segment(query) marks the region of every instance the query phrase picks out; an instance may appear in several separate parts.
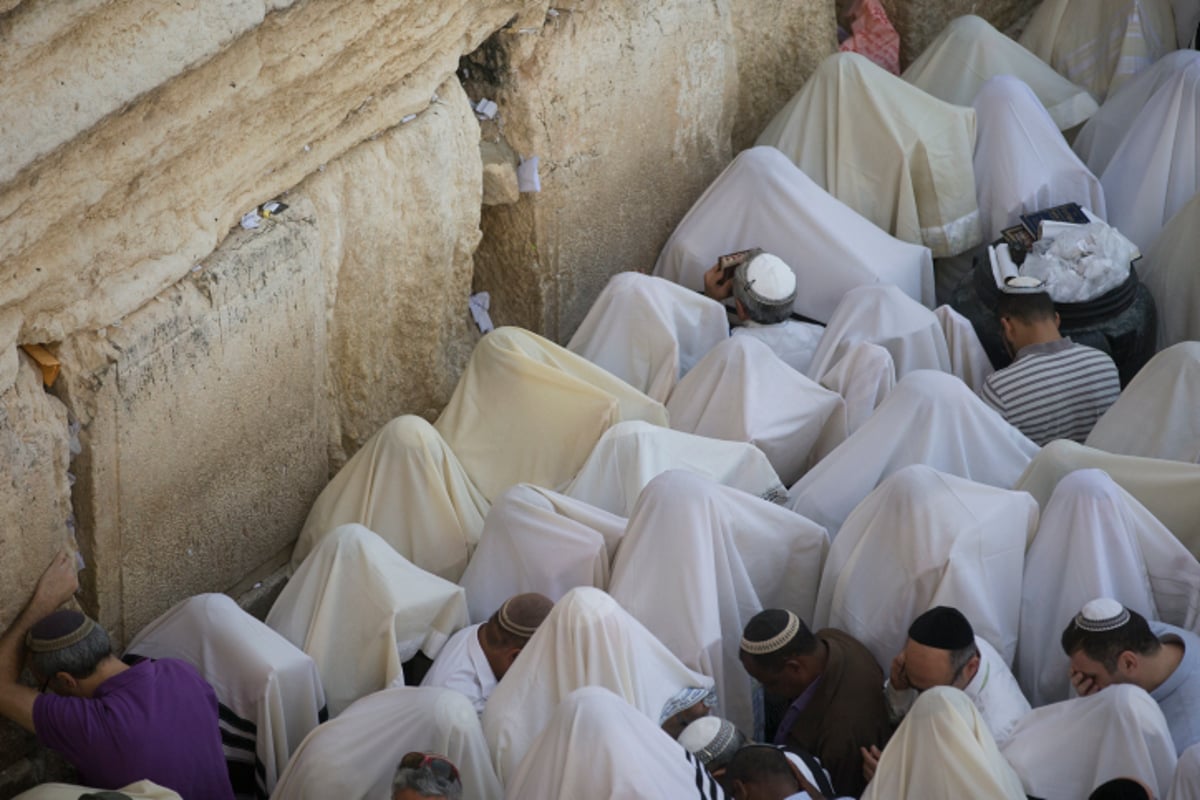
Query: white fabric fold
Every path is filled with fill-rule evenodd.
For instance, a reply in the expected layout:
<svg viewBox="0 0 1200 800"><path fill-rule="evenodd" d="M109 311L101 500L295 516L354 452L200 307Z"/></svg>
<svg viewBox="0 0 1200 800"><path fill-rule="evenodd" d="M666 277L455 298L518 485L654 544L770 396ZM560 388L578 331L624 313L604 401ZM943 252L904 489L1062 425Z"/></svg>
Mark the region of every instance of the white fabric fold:
<svg viewBox="0 0 1200 800"><path fill-rule="evenodd" d="M1175 748L1165 719L1157 703L1141 688L1126 683L1110 686L1090 696L1068 700L1034 709L1019 722L1001 752L1019 776L1024 789L1030 796L1046 798L1082 798L1107 781L1122 777L1134 778L1149 786L1157 797L1163 797L1170 785L1177 762Z"/></svg>
<svg viewBox="0 0 1200 800"><path fill-rule="evenodd" d="M1200 743L1187 749L1179 756L1176 770L1169 794L1168 793L1165 800L1200 800Z"/></svg>
<svg viewBox="0 0 1200 800"><path fill-rule="evenodd" d="M689 687L712 688L713 680L689 669L608 594L588 586L570 590L555 606L497 686L481 719L498 775L507 783L563 699L583 686L600 686L614 692L657 726L665 704L677 693Z"/></svg>
<svg viewBox="0 0 1200 800"><path fill-rule="evenodd" d="M910 465L890 475L852 511L832 543L821 579L814 624L846 631L868 647L885 670L905 644L908 627L916 617L938 604L957 608L969 619L976 634L987 640L1011 667L1017 646L1025 543L1037 527L1038 506L1030 495L989 486L943 473L922 465Z"/></svg>
<svg viewBox="0 0 1200 800"><path fill-rule="evenodd" d="M821 377L819 384L840 394L846 402L848 436L858 430L882 403L895 386L896 380L895 367L890 353L880 345L862 341L850 345L834 366Z"/></svg>
<svg viewBox="0 0 1200 800"><path fill-rule="evenodd" d="M636 419L666 426L666 408L593 363L533 333L515 327L502 327L484 337L477 345L451 399L434 425L476 485L489 502L513 484L525 482L554 488L569 480L579 469L603 433L618 421Z"/></svg>
<svg viewBox="0 0 1200 800"><path fill-rule="evenodd" d="M1111 597L1147 618L1191 629L1200 609L1200 563L1146 508L1099 469L1084 469L1069 474L1058 483L1044 511L1039 527L1026 555L1017 673L1023 688L1035 707L1072 697L1068 676L1069 662L1060 645L1061 633L1084 604L1097 597Z"/></svg>
<svg viewBox="0 0 1200 800"><path fill-rule="evenodd" d="M940 305L934 311L946 340L950 360L951 372L962 380L976 393L980 391L986 378L995 370L971 322L949 305Z"/></svg>
<svg viewBox="0 0 1200 800"><path fill-rule="evenodd" d="M463 800L500 800L504 791L494 771L477 715L468 698L452 690L427 687L399 687L376 692L354 703L335 719L320 726L307 737L282 778L272 800L362 800L391 797L392 779L402 756L413 751L435 753L446 757L458 770L463 787Z"/></svg>
<svg viewBox="0 0 1200 800"><path fill-rule="evenodd" d="M1135 264L1139 277L1154 299L1158 320L1158 348L1165 348L1188 340L1200 340L1200 314L1195 313L1195 309L1200 308L1200 270L1196 269L1196 253L1200 251L1200 192L1167 222L1148 252Z"/></svg>
<svg viewBox="0 0 1200 800"><path fill-rule="evenodd" d="M595 301L567 346L569 350L596 364L655 400L665 403L673 387L712 347L728 338L729 326L725 308L721 303L665 279L634 272L622 272L612 277Z"/></svg>
<svg viewBox="0 0 1200 800"><path fill-rule="evenodd" d="M1069 80L1085 88L1099 101L1118 91L1136 75L1174 48L1176 35L1170 0L1045 0L1035 10L1018 41Z"/></svg>
<svg viewBox="0 0 1200 800"><path fill-rule="evenodd" d="M757 246L781 258L796 273L798 291L793 310L820 323L827 320L845 292L857 286L883 282L897 285L909 296L931 307L935 299L932 257L928 248L900 241L830 194L774 147L755 147L741 152L708 188L675 229L659 256L653 273L695 290L703 290L703 274L720 255Z"/></svg>
<svg viewBox="0 0 1200 800"><path fill-rule="evenodd" d="M755 338L734 336L713 348L678 385L667 405L672 428L704 437L750 443L762 451L785 485L791 485L812 464L824 456L847 437L845 403L840 395L824 388L788 366L773 353L769 347Z"/></svg>
<svg viewBox="0 0 1200 800"><path fill-rule="evenodd" d="M319 673L313 659L275 631L240 608L232 598L223 594L203 594L184 599L140 631L126 648L126 652L149 658L176 658L190 663L213 688L219 702L240 718L254 724L256 775L260 790L269 795L287 762L306 735L321 722L326 703ZM243 738L247 732L239 729L234 731Z"/></svg>
<svg viewBox="0 0 1200 800"><path fill-rule="evenodd" d="M1107 219L1105 193L1100 182L1072 150L1029 86L1012 76L1002 75L989 80L981 86L973 104L978 124L973 163L977 195L985 241L998 239L1005 228L1020 224L1020 215L1072 202L1086 208L1099 220Z"/></svg>
<svg viewBox="0 0 1200 800"><path fill-rule="evenodd" d="M1087 446L1118 454L1196 463L1200 461L1200 343L1186 340L1161 351L1142 367L1105 414L1101 416L1085 442Z"/></svg>
<svg viewBox="0 0 1200 800"><path fill-rule="evenodd" d="M628 516L643 488L653 477L671 469L686 469L762 498L779 502L787 492L766 456L754 444L719 440L668 429L641 422L626 422L615 425L605 433L577 475L562 492L568 496L618 515Z"/></svg>
<svg viewBox="0 0 1200 800"><path fill-rule="evenodd" d="M359 524L346 524L329 533L307 557L284 588L265 619L268 625L313 658L320 673L331 717L337 715L355 700L385 687L403 675L402 664L420 651L434 659L448 637L468 622L464 589L419 568L398 554L384 540Z"/></svg>
<svg viewBox="0 0 1200 800"><path fill-rule="evenodd" d="M460 462L434 427L421 417L406 415L391 420L360 448L323 490L312 507L292 553L291 566L294 571L328 533L341 525L355 522L377 533L398 553L421 568L454 582L459 578L479 537L488 507L487 500L468 477Z"/></svg>
<svg viewBox="0 0 1200 800"><path fill-rule="evenodd" d="M611 561L625 531L626 519L557 492L525 484L517 484L498 497L487 517L479 544L460 582L464 588L472 622L484 622L508 598L521 593L538 592L556 601L576 586L608 587Z"/></svg>
<svg viewBox="0 0 1200 800"><path fill-rule="evenodd" d="M1000 75L1014 76L1030 87L1059 130L1066 130L1082 123L1097 111L1097 103L1085 88L1072 83L1031 52L978 16L964 15L950 21L939 35L902 74L903 79L943 101L961 106L971 106L981 86L990 79ZM986 125L981 120L978 126L981 134Z"/></svg>
<svg viewBox="0 0 1200 800"><path fill-rule="evenodd" d="M887 476L909 464L924 464L939 471L1005 489L1012 486L1039 448L1003 419L954 376L940 372L920 370L904 376L867 422L789 489L788 507L825 527L836 542L836 532L853 509Z"/></svg>
<svg viewBox="0 0 1200 800"><path fill-rule="evenodd" d="M560 703L540 736L534 741L509 784L506 796L509 800L533 800L537 798L587 800L725 800L726 795L694 757L668 735L622 699L602 687L584 687L573 692Z"/></svg>
<svg viewBox="0 0 1200 800"><path fill-rule="evenodd" d="M923 369L950 372L951 364L947 343L938 319L930 309L914 301L892 286L877 285L857 288L846 293L831 318L814 356L809 375L819 381L834 367L852 345L865 341L880 345L890 353L898 379L910 372Z"/></svg>
<svg viewBox="0 0 1200 800"><path fill-rule="evenodd" d="M16 796L13 800L78 800L84 794L104 790L60 783L47 783L33 788ZM147 780L143 780L116 790L133 800L183 800L178 794Z"/></svg>
<svg viewBox="0 0 1200 800"><path fill-rule="evenodd" d="M752 682L738 658L742 630L752 616L765 608L787 608L811 624L817 587L829 540L821 527L779 506L684 471L671 471L654 478L641 493L613 566L610 595L691 669L713 677L722 715L744 731L754 731Z"/></svg>
<svg viewBox="0 0 1200 800"><path fill-rule="evenodd" d="M936 257L956 255L982 242L970 162L975 138L975 115L973 110L943 102L855 53L836 53L826 57L798 93L776 114L755 144L777 147L817 184L886 231L904 241L926 245Z"/></svg>

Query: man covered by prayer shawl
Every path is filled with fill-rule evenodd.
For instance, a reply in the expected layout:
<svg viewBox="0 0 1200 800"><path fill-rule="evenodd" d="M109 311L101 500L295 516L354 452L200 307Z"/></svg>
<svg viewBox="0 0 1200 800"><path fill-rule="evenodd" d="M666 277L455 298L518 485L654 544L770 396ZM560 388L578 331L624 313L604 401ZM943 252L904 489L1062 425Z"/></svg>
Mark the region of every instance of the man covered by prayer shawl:
<svg viewBox="0 0 1200 800"><path fill-rule="evenodd" d="M853 637L831 628L813 633L792 611L769 608L752 617L742 633L740 659L747 672L761 684L765 694L789 704L775 731L767 731L774 742L815 754L830 773L836 791L858 797L865 787L861 746L883 746L891 730L883 695L879 690L884 675L870 652Z"/></svg>
<svg viewBox="0 0 1200 800"><path fill-rule="evenodd" d="M1003 659L985 639L976 636L967 618L957 608L937 606L917 617L910 626L905 647L892 661L889 680L885 685L885 696L894 721L898 722L908 713L919 694L935 686L950 686L963 691L974 702L998 746L1002 746L1021 717L1030 711L1030 705ZM864 758L872 771L878 760L878 752L864 753Z"/></svg>
<svg viewBox="0 0 1200 800"><path fill-rule="evenodd" d="M1189 631L1159 622L1150 622L1108 597L1088 602L1062 633L1062 645L1070 660L1072 683L1080 695L1088 695L1114 684L1134 684L1146 690L1158 703L1166 719L1178 754L1200 741L1200 637Z"/></svg>
<svg viewBox="0 0 1200 800"><path fill-rule="evenodd" d="M798 372L806 374L823 331L822 326L791 319L791 314L797 291L796 273L777 256L756 249L750 251L750 255L729 274L719 262L704 274L704 291L707 296L722 302L732 297L741 326L732 329L732 335L748 335L763 341L786 363Z"/></svg>
<svg viewBox="0 0 1200 800"><path fill-rule="evenodd" d="M482 714L492 691L551 610L553 602L542 594L528 593L511 597L485 622L466 627L456 633L448 640L422 681L421 686L453 689L465 695L470 700L478 715Z"/></svg>

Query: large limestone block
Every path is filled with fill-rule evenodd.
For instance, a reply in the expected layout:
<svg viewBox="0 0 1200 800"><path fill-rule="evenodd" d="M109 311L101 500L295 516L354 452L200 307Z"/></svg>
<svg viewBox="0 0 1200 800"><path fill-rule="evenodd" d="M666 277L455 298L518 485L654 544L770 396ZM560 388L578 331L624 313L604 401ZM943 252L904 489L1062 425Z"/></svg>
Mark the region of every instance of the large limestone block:
<svg viewBox="0 0 1200 800"><path fill-rule="evenodd" d="M413 120L353 149L304 182L298 191L312 199L320 222L322 263L331 287L332 315L330 342L331 387L336 405L338 431L334 437L344 450L334 453L335 462L343 461L390 419L405 412L435 417L448 400L476 339L469 325L468 298L471 289L472 255L480 239L482 167L479 149L479 127L458 79L452 78L438 89L439 101Z"/></svg>
<svg viewBox="0 0 1200 800"><path fill-rule="evenodd" d="M733 147L736 152L751 146L772 118L802 86L823 58L836 50L837 44L835 7L829 0L731 0L737 59L738 91L738 107L733 129Z"/></svg>
<svg viewBox="0 0 1200 800"><path fill-rule="evenodd" d="M942 31L950 21L960 16L970 14L982 17L999 30L1007 30L1038 4L1039 0L935 0L881 0L886 12L900 36L901 50L901 69L906 68Z"/></svg>
<svg viewBox="0 0 1200 800"><path fill-rule="evenodd" d="M610 276L619 270L650 268L674 225L730 158L730 135L736 102L737 74L728 4L688 0L609 0L571 4L558 2L546 21L522 20L496 34L465 66L471 97L489 97L500 103L499 131L521 157L539 156L541 193L525 193L517 204L484 207L482 222L484 237L476 256L475 289L491 292L496 323L521 325L565 342Z"/></svg>
<svg viewBox="0 0 1200 800"><path fill-rule="evenodd" d="M76 460L75 504L83 547L94 569L84 574L88 605L98 610L100 619L122 642L176 601L199 592L225 590L273 568L281 551L289 549L328 473L326 438L330 419L326 390L325 294L314 209L304 198L287 198L293 207L255 231L235 230L197 271L103 333L84 333L65 342L60 352L65 398L82 422L83 453Z"/></svg>
<svg viewBox="0 0 1200 800"><path fill-rule="evenodd" d="M57 341L78 330L100 328L138 307L180 278L213 248L244 211L288 188L356 144L427 107L434 91L456 69L459 58L533 0L343 0L336 2L307 1L271 14L212 56L137 97L29 165L0 189L0 312L16 309L22 317L20 341ZM6 88L39 87L40 60L8 53L14 62L0 60ZM102 23L94 30L81 19L67 29L81 54L109 32ZM30 15L68 13L43 11L48 3L33 3L10 12L9 23ZM80 59L73 70L96 70L109 76L123 60L117 57L95 66ZM60 74L60 85L35 101L56 107L68 81ZM166 15L163 4L144 0L132 5ZM123 58L138 58L135 44L129 44ZM14 134L21 140L29 133L23 124ZM183 45L182 63L195 54Z"/></svg>

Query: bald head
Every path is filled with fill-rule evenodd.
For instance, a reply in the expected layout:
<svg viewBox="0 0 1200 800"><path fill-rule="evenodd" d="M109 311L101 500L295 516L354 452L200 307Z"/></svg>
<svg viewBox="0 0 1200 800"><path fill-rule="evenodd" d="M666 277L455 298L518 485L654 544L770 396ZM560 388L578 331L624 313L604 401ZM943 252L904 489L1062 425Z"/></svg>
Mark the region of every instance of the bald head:
<svg viewBox="0 0 1200 800"><path fill-rule="evenodd" d="M498 681L554 607L553 601L540 593L527 593L514 596L505 601L480 629L479 641Z"/></svg>

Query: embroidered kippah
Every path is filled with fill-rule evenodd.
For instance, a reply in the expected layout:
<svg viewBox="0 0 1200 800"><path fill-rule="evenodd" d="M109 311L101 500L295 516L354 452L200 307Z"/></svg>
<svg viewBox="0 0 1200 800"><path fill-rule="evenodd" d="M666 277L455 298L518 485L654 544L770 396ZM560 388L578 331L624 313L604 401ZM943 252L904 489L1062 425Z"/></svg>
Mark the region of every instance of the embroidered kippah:
<svg viewBox="0 0 1200 800"><path fill-rule="evenodd" d="M743 636L740 645L742 650L751 655L764 655L775 652L788 644L798 633L800 626L799 618L790 609L787 613L787 622L782 631L769 639L762 641L752 641Z"/></svg>
<svg viewBox="0 0 1200 800"><path fill-rule="evenodd" d="M707 716L694 721L680 734L678 741L704 764L707 765L724 752L734 740L736 729L729 721L711 716Z"/></svg>
<svg viewBox="0 0 1200 800"><path fill-rule="evenodd" d="M1109 598L1100 598L1088 602L1074 620L1076 627L1089 632L1104 632L1119 628L1127 623L1131 619L1129 611L1116 600Z"/></svg>
<svg viewBox="0 0 1200 800"><path fill-rule="evenodd" d="M78 611L66 609L56 611L39 621L26 633L26 647L33 652L42 653L56 651L73 645L83 640L96 628L96 623L89 617Z"/></svg>
<svg viewBox="0 0 1200 800"><path fill-rule="evenodd" d="M508 613L510 599L500 606L498 617L498 622L501 628L510 634L522 638L531 638L536 631L536 627L532 627L519 624L512 620Z"/></svg>

